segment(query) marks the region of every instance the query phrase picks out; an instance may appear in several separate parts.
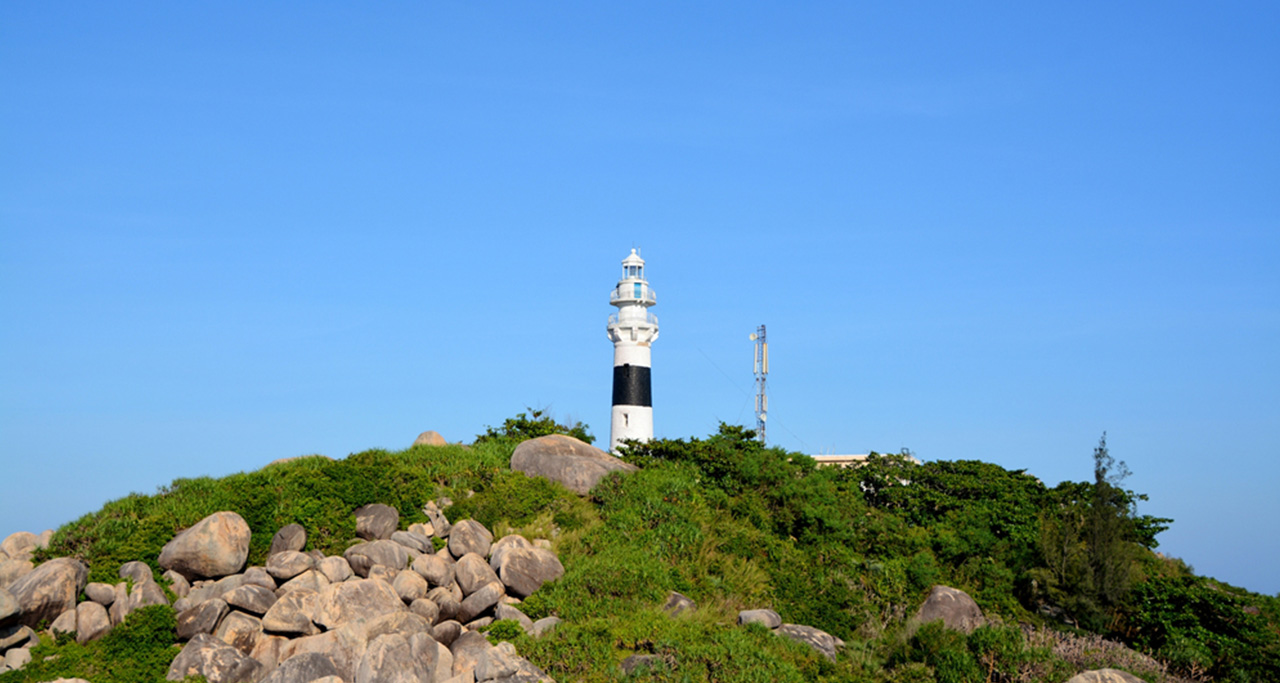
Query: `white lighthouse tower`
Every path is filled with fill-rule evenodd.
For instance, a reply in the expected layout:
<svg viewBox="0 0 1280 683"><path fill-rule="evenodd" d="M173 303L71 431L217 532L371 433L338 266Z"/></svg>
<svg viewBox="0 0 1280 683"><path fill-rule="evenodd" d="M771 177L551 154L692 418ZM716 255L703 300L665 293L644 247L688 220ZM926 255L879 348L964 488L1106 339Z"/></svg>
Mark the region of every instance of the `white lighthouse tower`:
<svg viewBox="0 0 1280 683"><path fill-rule="evenodd" d="M614 361L610 450L616 452L620 443L628 439L647 441L653 437L653 422L650 373L651 365L651 343L658 338L658 319L647 310L656 303L656 294L649 286L644 274L644 261L633 248L630 254L622 262L622 277L610 295L611 304L618 307L618 312L608 318L607 332L614 345Z"/></svg>

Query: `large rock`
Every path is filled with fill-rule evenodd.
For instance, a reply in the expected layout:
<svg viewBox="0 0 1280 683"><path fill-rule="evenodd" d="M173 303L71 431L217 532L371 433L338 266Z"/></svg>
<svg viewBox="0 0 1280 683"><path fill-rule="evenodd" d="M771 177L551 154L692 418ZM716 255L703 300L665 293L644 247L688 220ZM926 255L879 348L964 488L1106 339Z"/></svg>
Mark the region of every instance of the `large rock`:
<svg viewBox="0 0 1280 683"><path fill-rule="evenodd" d="M461 622L466 623L475 619L496 605L504 594L504 588L502 582L494 581L479 588L464 599L461 603L457 617Z"/></svg>
<svg viewBox="0 0 1280 683"><path fill-rule="evenodd" d="M400 544L411 551L423 554L430 554L435 552L434 546L428 536L414 531L394 531L391 535L390 540Z"/></svg>
<svg viewBox="0 0 1280 683"><path fill-rule="evenodd" d="M484 634L476 631L469 631L459 635L449 647L454 659L452 670L453 677L474 671L480 660L492 647Z"/></svg>
<svg viewBox="0 0 1280 683"><path fill-rule="evenodd" d="M667 615L674 617L686 611L696 611L697 607L696 603L691 599L684 595L672 590L662 608Z"/></svg>
<svg viewBox="0 0 1280 683"><path fill-rule="evenodd" d="M515 547L524 548L533 548L533 544L523 537L517 534L509 534L493 543L490 549L489 560L490 566L496 574L500 570L503 559L507 550Z"/></svg>
<svg viewBox="0 0 1280 683"><path fill-rule="evenodd" d="M229 606L251 614L260 616L265 614L277 601L277 597L273 591L259 585L246 584L226 593L223 598Z"/></svg>
<svg viewBox="0 0 1280 683"><path fill-rule="evenodd" d="M434 537L446 538L450 535L452 526L449 521L435 501L430 501L423 507L423 512L428 518L431 524Z"/></svg>
<svg viewBox="0 0 1280 683"><path fill-rule="evenodd" d="M77 596L87 583L88 567L80 561L70 558L57 558L44 563L12 584L8 589L18 604L23 624L34 628L42 621L51 622L64 612L75 608Z"/></svg>
<svg viewBox="0 0 1280 683"><path fill-rule="evenodd" d="M361 660L356 673L356 683L414 683L431 680L424 662L417 660L414 656L413 649L408 639L400 634L385 634L371 640Z"/></svg>
<svg viewBox="0 0 1280 683"><path fill-rule="evenodd" d="M166 676L166 680L179 681L192 676L202 676L210 683L239 683L257 680L262 675L262 665L219 639L207 634L199 634L188 643L173 661Z"/></svg>
<svg viewBox="0 0 1280 683"><path fill-rule="evenodd" d="M19 579L34 570L34 565L30 560L24 559L7 559L0 562L0 588L8 588Z"/></svg>
<svg viewBox="0 0 1280 683"><path fill-rule="evenodd" d="M446 441L438 432L431 430L420 433L411 446L444 446L448 445Z"/></svg>
<svg viewBox="0 0 1280 683"><path fill-rule="evenodd" d="M317 563L317 569L331 582L335 583L344 581L353 575L350 563L343 557L335 557L326 557Z"/></svg>
<svg viewBox="0 0 1280 683"><path fill-rule="evenodd" d="M511 469L520 471L530 476L538 476L561 483L567 488L581 495L585 495L603 478L611 472L629 472L639 469L606 452L567 435L554 434L524 441L515 449L510 462Z"/></svg>
<svg viewBox="0 0 1280 683"><path fill-rule="evenodd" d="M0 544L0 551L4 552L7 557L19 559L29 559L29 557L39 545L39 538L34 534L24 531L20 531L9 535Z"/></svg>
<svg viewBox="0 0 1280 683"><path fill-rule="evenodd" d="M348 622L360 619L369 620L386 613L408 609L390 585L384 582L375 580L361 580L332 584L322 591L318 600L314 622L327 630L333 630Z"/></svg>
<svg viewBox="0 0 1280 683"><path fill-rule="evenodd" d="M780 616L776 611L769 609L757 609L755 610L746 610L740 611L737 621L738 625L744 625L756 623L764 626L769 629L777 629L782 623Z"/></svg>
<svg viewBox="0 0 1280 683"><path fill-rule="evenodd" d="M150 582L154 582L154 575L150 567L141 561L131 561L122 564L118 571L118 577L122 579L130 579L135 586Z"/></svg>
<svg viewBox="0 0 1280 683"><path fill-rule="evenodd" d="M843 643L830 634L810 626L791 624L783 624L773 632L794 641L808 645L830 660L834 661L836 657L836 650Z"/></svg>
<svg viewBox="0 0 1280 683"><path fill-rule="evenodd" d="M429 589L428 581L415 571L406 570L398 573L392 582L392 586L404 602L408 604L425 597Z"/></svg>
<svg viewBox="0 0 1280 683"><path fill-rule="evenodd" d="M361 624L349 624L337 629L314 635L294 639L285 644L280 653L279 660L283 662L307 653L318 653L327 655L333 662L343 680L349 683L356 682L356 672L361 658L367 647L367 643Z"/></svg>
<svg viewBox="0 0 1280 683"><path fill-rule="evenodd" d="M941 585L935 585L924 603L917 612L915 619L921 624L941 619L945 627L965 633L969 633L986 622L981 611L974 600L964 591Z"/></svg>
<svg viewBox="0 0 1280 683"><path fill-rule="evenodd" d="M300 551L305 547L307 536L305 529L299 524L293 523L280 528L273 537L268 556L285 551Z"/></svg>
<svg viewBox="0 0 1280 683"><path fill-rule="evenodd" d="M318 632L313 622L319 599L319 593L306 589L298 589L284 595L272 605L263 617L263 627L266 632L290 635L312 635Z"/></svg>
<svg viewBox="0 0 1280 683"><path fill-rule="evenodd" d="M212 598L187 609L179 613L176 618L177 624L177 635L180 640L190 640L200 634L211 634L229 610L227 603L219 598Z"/></svg>
<svg viewBox="0 0 1280 683"><path fill-rule="evenodd" d="M1124 671L1107 668L1105 669L1093 670L1082 672L1068 680L1067 683L1142 683L1142 679L1135 676Z"/></svg>
<svg viewBox="0 0 1280 683"><path fill-rule="evenodd" d="M469 595L484 585L499 580L497 575L481 555L474 553L467 553L457 560L455 572L456 579L464 595Z"/></svg>
<svg viewBox="0 0 1280 683"><path fill-rule="evenodd" d="M233 646L246 655L251 655L257 640L263 633L262 623L260 619L241 612L231 611L222 620L215 631L214 635L228 644Z"/></svg>
<svg viewBox="0 0 1280 683"><path fill-rule="evenodd" d="M410 557L406 548L390 540L376 540L351 546L344 552L344 556L355 574L362 577L367 577L372 566L379 565L398 570L405 568Z"/></svg>
<svg viewBox="0 0 1280 683"><path fill-rule="evenodd" d="M389 539L394 531L398 528L399 520L399 512L394 508L385 504L376 503L363 506L355 510L356 524L356 535L367 540Z"/></svg>
<svg viewBox="0 0 1280 683"><path fill-rule="evenodd" d="M20 616L20 608L17 600L6 588L0 588L0 627L8 626L19 622Z"/></svg>
<svg viewBox="0 0 1280 683"><path fill-rule="evenodd" d="M460 558L469 553L475 553L482 557L487 557L493 540L493 534L478 521L467 519L454 524L448 542L448 548L451 555L455 558Z"/></svg>
<svg viewBox="0 0 1280 683"><path fill-rule="evenodd" d="M309 683L328 676L340 676L339 671L329 656L321 653L304 653L285 661L266 678L263 683Z"/></svg>
<svg viewBox="0 0 1280 683"><path fill-rule="evenodd" d="M456 564L448 554L444 553L429 555L422 555L414 560L412 566L413 570L427 580L432 587L450 585L455 579L455 570Z"/></svg>
<svg viewBox="0 0 1280 683"><path fill-rule="evenodd" d="M301 574L306 571L314 568L315 562L312 557L299 551L291 550L285 550L273 554L268 557L265 569L270 576L279 581L287 581Z"/></svg>
<svg viewBox="0 0 1280 683"><path fill-rule="evenodd" d="M77 642L82 643L97 639L108 632L112 628L106 607L91 601L86 601L79 604L76 609L77 635Z"/></svg>
<svg viewBox="0 0 1280 683"><path fill-rule="evenodd" d="M169 605L168 599L163 590L153 580L144 583L135 585L129 595L129 612L151 605Z"/></svg>
<svg viewBox="0 0 1280 683"><path fill-rule="evenodd" d="M208 516L180 533L163 548L159 558L159 564L166 569L171 569L190 579L224 577L240 571L245 565L249 552L250 529L242 517L236 513L223 511Z"/></svg>
<svg viewBox="0 0 1280 683"><path fill-rule="evenodd" d="M564 573L564 567L553 552L539 548L529 548L511 547L505 551L500 570L499 577L510 593L522 598L529 596L546 582L560 578Z"/></svg>

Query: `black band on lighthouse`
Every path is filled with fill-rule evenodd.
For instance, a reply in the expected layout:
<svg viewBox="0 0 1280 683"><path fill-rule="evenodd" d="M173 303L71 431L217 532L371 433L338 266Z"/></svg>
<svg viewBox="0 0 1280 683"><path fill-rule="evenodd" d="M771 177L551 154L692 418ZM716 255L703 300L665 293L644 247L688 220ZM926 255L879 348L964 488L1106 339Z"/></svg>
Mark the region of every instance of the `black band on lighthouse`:
<svg viewBox="0 0 1280 683"><path fill-rule="evenodd" d="M613 389L612 405L623 405L651 407L651 395L650 368L636 365L625 364L620 366L614 366Z"/></svg>

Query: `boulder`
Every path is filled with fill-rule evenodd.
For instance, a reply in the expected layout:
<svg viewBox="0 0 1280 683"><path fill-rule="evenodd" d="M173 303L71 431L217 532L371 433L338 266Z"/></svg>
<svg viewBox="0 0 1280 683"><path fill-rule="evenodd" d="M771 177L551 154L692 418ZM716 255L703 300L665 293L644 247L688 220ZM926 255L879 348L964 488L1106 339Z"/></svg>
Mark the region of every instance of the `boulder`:
<svg viewBox="0 0 1280 683"><path fill-rule="evenodd" d="M23 624L34 627L42 621L51 622L64 612L75 608L77 596L87 583L88 568L83 562L70 558L55 558L44 563L13 583L8 589L18 604Z"/></svg>
<svg viewBox="0 0 1280 683"><path fill-rule="evenodd" d="M367 647L367 641L359 624L350 624L331 631L290 640L281 650L279 660L285 662L297 656L309 653L318 653L327 655L332 661L344 681L357 682L356 673L361 658Z"/></svg>
<svg viewBox="0 0 1280 683"><path fill-rule="evenodd" d="M290 592L281 597L267 610L262 619L264 631L292 636L299 635L313 635L319 631L312 621L318 605L319 593L308 589L299 589Z"/></svg>
<svg viewBox="0 0 1280 683"><path fill-rule="evenodd" d="M430 501L424 506L423 511L428 518L433 529L433 537L447 538L451 533L452 526L436 502Z"/></svg>
<svg viewBox="0 0 1280 683"><path fill-rule="evenodd" d="M19 579L34 570L34 565L30 560L24 559L7 559L0 562L0 588L8 588Z"/></svg>
<svg viewBox="0 0 1280 683"><path fill-rule="evenodd" d="M129 612L152 605L169 605L168 599L163 590L153 581L148 581L141 584L135 584L129 595Z"/></svg>
<svg viewBox="0 0 1280 683"><path fill-rule="evenodd" d="M425 663L415 658L410 642L407 638L399 634L383 634L371 640L360 662L356 675L356 683L408 683L412 681L430 681L430 674L426 669Z"/></svg>
<svg viewBox="0 0 1280 683"><path fill-rule="evenodd" d="M270 576L279 581L287 581L310 569L314 568L315 562L309 555L295 550L285 550L273 554L268 557L265 569Z"/></svg>
<svg viewBox="0 0 1280 683"><path fill-rule="evenodd" d="M431 430L420 433L411 446L444 446L448 445L446 441L438 432Z"/></svg>
<svg viewBox="0 0 1280 683"><path fill-rule="evenodd" d="M118 578L132 580L134 587L145 583L154 582L154 575L150 567L141 561L131 561L121 565L118 572Z"/></svg>
<svg viewBox="0 0 1280 683"><path fill-rule="evenodd" d="M536 638L549 633L557 627L563 621L558 617L554 616L550 616L538 620L534 622L530 631L530 635Z"/></svg>
<svg viewBox="0 0 1280 683"><path fill-rule="evenodd" d="M499 600L504 594L504 585L498 581L493 581L479 588L464 599L461 603L457 617L459 621L465 623L477 618L497 604Z"/></svg>
<svg viewBox="0 0 1280 683"><path fill-rule="evenodd" d="M331 582L335 583L344 581L354 574L349 563L344 557L332 556L334 557L327 557L317 563L317 569Z"/></svg>
<svg viewBox="0 0 1280 683"><path fill-rule="evenodd" d="M492 647L484 634L476 631L467 631L456 638L449 647L454 659L452 670L452 676L458 676L473 671L478 664L481 657Z"/></svg>
<svg viewBox="0 0 1280 683"><path fill-rule="evenodd" d="M499 574L502 582L512 594L522 598L527 597L547 582L560 578L564 573L564 567L553 552L538 548L530 548L510 547L504 553Z"/></svg>
<svg viewBox="0 0 1280 683"><path fill-rule="evenodd" d="M19 622L21 613L18 601L6 588L0 588L0 627L10 626Z"/></svg>
<svg viewBox="0 0 1280 683"><path fill-rule="evenodd" d="M567 488L581 495L585 495L603 478L612 472L629 472L639 469L606 452L567 435L554 434L524 441L516 447L510 462L511 469L519 471L531 476L537 476L561 483Z"/></svg>
<svg viewBox="0 0 1280 683"><path fill-rule="evenodd" d="M113 586L108 584L96 582L90 582L85 586L84 591L88 599L104 606L109 606L114 602L115 596L115 591Z"/></svg>
<svg viewBox="0 0 1280 683"><path fill-rule="evenodd" d="M267 634L265 630L258 638L250 655L254 659L263 665L264 671L273 672L284 660L282 654L291 641L285 636Z"/></svg>
<svg viewBox="0 0 1280 683"><path fill-rule="evenodd" d="M280 528L273 537L268 553L269 557L283 551L300 551L305 547L307 536L305 529L299 524L293 523Z"/></svg>
<svg viewBox="0 0 1280 683"><path fill-rule="evenodd" d="M264 567L254 567L250 567L243 573L244 581L243 585L258 585L274 591L277 587L277 581L268 573Z"/></svg>
<svg viewBox="0 0 1280 683"><path fill-rule="evenodd" d="M229 608L226 602L218 598L213 598L176 614L178 640L189 640L200 634L212 634L221 620L227 613Z"/></svg>
<svg viewBox="0 0 1280 683"><path fill-rule="evenodd" d="M519 669L520 658L512 644L508 642L503 642L484 651L478 659L475 669L475 677L477 682L505 679L515 674Z"/></svg>
<svg viewBox="0 0 1280 683"><path fill-rule="evenodd" d="M170 583L170 587L174 594L180 597L185 597L189 594L190 588L190 583L180 574L171 570L166 570L161 578L167 579Z"/></svg>
<svg viewBox="0 0 1280 683"><path fill-rule="evenodd" d="M412 524L408 527L408 531L414 533L427 537L429 540L434 534L434 526L429 522L427 523L416 523Z"/></svg>
<svg viewBox="0 0 1280 683"><path fill-rule="evenodd" d="M173 570L189 579L222 577L236 573L244 567L248 556L250 536L249 527L242 517L234 512L223 511L208 516L177 535L163 548L159 558L160 567Z"/></svg>
<svg viewBox="0 0 1280 683"><path fill-rule="evenodd" d="M327 630L333 630L350 621L361 619L368 620L389 612L405 610L405 605L391 586L383 582L374 580L344 582L330 585L321 592L318 600L314 622Z"/></svg>
<svg viewBox="0 0 1280 683"><path fill-rule="evenodd" d="M262 674L262 665L233 647L213 636L206 634L199 634L188 643L173 661L166 676L166 680L179 681L192 676L202 676L210 683L239 683L257 680Z"/></svg>
<svg viewBox="0 0 1280 683"><path fill-rule="evenodd" d="M387 613L364 622L365 637L370 643L379 636L392 633L401 635L407 638L416 633L430 634L431 626L423 617L408 611L396 611Z"/></svg>
<svg viewBox="0 0 1280 683"><path fill-rule="evenodd" d="M941 585L935 585L915 616L917 623L922 624L941 619L945 627L967 633L984 624L985 620L981 611L974 600L964 591Z"/></svg>
<svg viewBox="0 0 1280 683"><path fill-rule="evenodd" d="M738 625L756 624L760 624L771 630L780 627L782 622L779 614L771 609L741 610L737 621Z"/></svg>
<svg viewBox="0 0 1280 683"><path fill-rule="evenodd" d="M277 597L281 597L289 593L300 589L313 591L318 593L332 583L324 574L314 570L309 570L295 577L276 589L275 593Z"/></svg>
<svg viewBox="0 0 1280 683"><path fill-rule="evenodd" d="M445 553L430 555L423 555L413 560L412 569L426 580L433 587L450 585L455 579L455 569L456 563Z"/></svg>
<svg viewBox="0 0 1280 683"><path fill-rule="evenodd" d="M376 503L363 506L355 510L356 524L356 535L367 540L389 539L399 524L399 512L394 508L384 504Z"/></svg>
<svg viewBox="0 0 1280 683"><path fill-rule="evenodd" d="M409 607L410 612L419 615L430 625L434 626L439 621L440 613L439 605L426 598L421 598L412 601Z"/></svg>
<svg viewBox="0 0 1280 683"><path fill-rule="evenodd" d="M29 648L15 648L6 652L2 658L4 666L9 670L17 670L22 668L31 661L32 657Z"/></svg>
<svg viewBox="0 0 1280 683"><path fill-rule="evenodd" d="M433 626L431 633L432 638L447 647L451 645L462 633L462 626L458 621L452 620L445 620Z"/></svg>
<svg viewBox="0 0 1280 683"><path fill-rule="evenodd" d="M262 621L258 618L238 611L231 611L222 620L213 634L224 642L233 646L245 655L251 654L258 638L263 632Z"/></svg>
<svg viewBox="0 0 1280 683"><path fill-rule="evenodd" d="M475 553L467 553L457 560L455 567L455 579L458 583L464 595L469 595L482 586L491 582L499 580L497 575L483 557ZM458 537L456 533L452 538Z"/></svg>
<svg viewBox="0 0 1280 683"><path fill-rule="evenodd" d="M32 628L24 625L15 624L10 626L0 627L0 652L11 649L33 646L39 642L39 637Z"/></svg>
<svg viewBox="0 0 1280 683"><path fill-rule="evenodd" d="M113 625L118 625L124 621L131 609L130 601L128 593L128 588L126 582L120 582L114 586L115 597L108 610L109 616Z"/></svg>
<svg viewBox="0 0 1280 683"><path fill-rule="evenodd" d="M344 552L344 556L355 574L362 577L367 577L371 567L377 565L385 566L397 570L405 568L408 562L408 552L404 547L390 540L376 540L370 542L360 543L349 548Z"/></svg>
<svg viewBox="0 0 1280 683"><path fill-rule="evenodd" d="M226 593L223 598L229 606L254 615L260 616L265 614L277 601L277 597L273 591L259 585L251 584L245 584Z"/></svg>
<svg viewBox="0 0 1280 683"><path fill-rule="evenodd" d="M448 542L448 549L454 558L459 558L468 553L474 553L487 558L493 539L492 533L479 522L468 519L459 522L453 525Z"/></svg>
<svg viewBox="0 0 1280 683"><path fill-rule="evenodd" d="M794 641L808 645L831 661L835 660L837 647L844 643L824 631L809 626L793 624L782 624L773 632Z"/></svg>
<svg viewBox="0 0 1280 683"><path fill-rule="evenodd" d="M404 602L408 604L425 597L429 589L428 581L415 571L400 571L392 581L392 586Z"/></svg>
<svg viewBox="0 0 1280 683"><path fill-rule="evenodd" d="M50 625L48 630L55 635L61 633L76 634L77 630L76 611L73 607L59 615Z"/></svg>
<svg viewBox="0 0 1280 683"><path fill-rule="evenodd" d="M533 621L519 609L511 605L500 603L494 607L494 615L497 620L513 620L518 622L526 633L531 633L533 629Z"/></svg>
<svg viewBox="0 0 1280 683"><path fill-rule="evenodd" d="M1142 683L1142 679L1127 672L1115 669L1107 668L1082 672L1069 679L1066 683Z"/></svg>
<svg viewBox="0 0 1280 683"><path fill-rule="evenodd" d="M447 647L427 634L415 634L409 637L409 642L414 658L422 664L427 675L423 680L428 682L435 681L443 681L451 677L454 656Z"/></svg>
<svg viewBox="0 0 1280 683"><path fill-rule="evenodd" d="M500 571L502 561L506 551L512 547L527 548L535 547L527 539L517 534L508 534L491 545L489 557L489 564L495 573Z"/></svg>
<svg viewBox="0 0 1280 683"><path fill-rule="evenodd" d="M29 559L30 556L39 545L39 538L34 534L24 531L20 531L9 535L0 544L0 550L8 557L14 559Z"/></svg>
<svg viewBox="0 0 1280 683"><path fill-rule="evenodd" d="M696 603L686 596L672 590L662 608L669 616L676 616L686 611L695 611L697 607Z"/></svg>
<svg viewBox="0 0 1280 683"><path fill-rule="evenodd" d="M435 552L434 546L428 536L414 531L394 531L389 539L411 550L424 554L430 554Z"/></svg>
<svg viewBox="0 0 1280 683"><path fill-rule="evenodd" d="M340 676L338 670L333 661L328 655L319 653L305 653L286 660L266 678L262 683L309 683L328 676Z"/></svg>
<svg viewBox="0 0 1280 683"><path fill-rule="evenodd" d="M76 609L77 641L82 644L98 638L106 634L111 628L111 622L106 608L100 604L90 601L86 601L79 604Z"/></svg>

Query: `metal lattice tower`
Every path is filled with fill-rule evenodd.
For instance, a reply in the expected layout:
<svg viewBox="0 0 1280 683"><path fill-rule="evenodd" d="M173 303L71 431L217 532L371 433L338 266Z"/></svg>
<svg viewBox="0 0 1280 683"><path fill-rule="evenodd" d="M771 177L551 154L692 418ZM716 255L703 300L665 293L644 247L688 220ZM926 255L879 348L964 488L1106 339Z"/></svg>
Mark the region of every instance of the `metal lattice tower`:
<svg viewBox="0 0 1280 683"><path fill-rule="evenodd" d="M768 400L766 390L766 382L769 369L768 352L768 346L766 336L766 327L762 324L749 338L755 343L754 350L754 374L757 393L755 399L756 427L757 437L762 444L766 442L766 427L768 407Z"/></svg>

